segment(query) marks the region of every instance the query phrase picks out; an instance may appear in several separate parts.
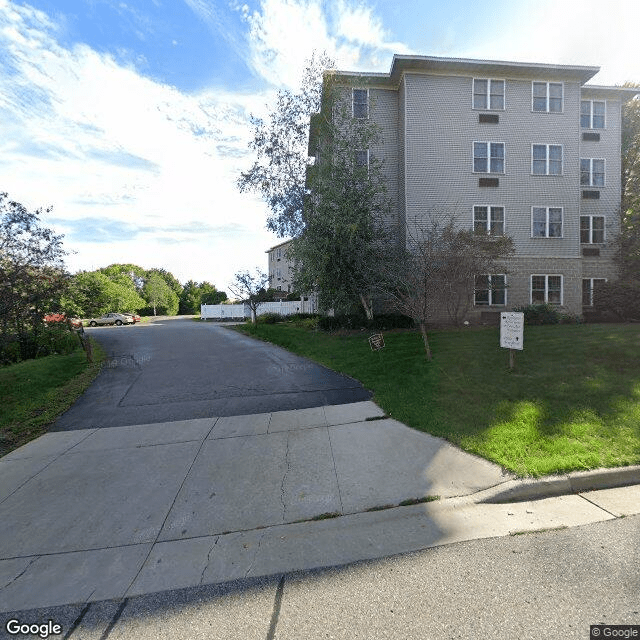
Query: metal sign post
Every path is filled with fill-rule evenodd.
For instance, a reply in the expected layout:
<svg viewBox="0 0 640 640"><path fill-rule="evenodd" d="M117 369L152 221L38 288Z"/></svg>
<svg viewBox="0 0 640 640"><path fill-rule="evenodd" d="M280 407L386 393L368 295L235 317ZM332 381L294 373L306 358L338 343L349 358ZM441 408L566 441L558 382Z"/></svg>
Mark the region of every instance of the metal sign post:
<svg viewBox="0 0 640 640"><path fill-rule="evenodd" d="M513 371L515 364L515 350L523 350L524 313L520 312L501 312L500 337L500 347L509 349L509 368Z"/></svg>

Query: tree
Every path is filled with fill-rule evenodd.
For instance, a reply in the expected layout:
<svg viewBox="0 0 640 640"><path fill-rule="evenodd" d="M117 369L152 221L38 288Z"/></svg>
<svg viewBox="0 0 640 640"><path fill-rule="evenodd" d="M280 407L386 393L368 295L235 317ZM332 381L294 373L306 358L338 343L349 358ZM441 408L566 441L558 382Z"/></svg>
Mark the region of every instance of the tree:
<svg viewBox="0 0 640 640"><path fill-rule="evenodd" d="M389 270L381 287L398 311L413 318L422 334L427 360L432 358L426 327L446 308L451 320L457 323L464 317L473 300L476 277L504 272L504 267L498 267L502 259L509 257L513 251L513 240L508 237L496 237L477 234L469 230L456 228L452 215L434 215L424 221L415 219L408 227L408 240L406 252L401 253L393 269Z"/></svg>
<svg viewBox="0 0 640 640"><path fill-rule="evenodd" d="M241 192L252 191L260 194L270 207L271 213L267 221L267 228L281 237L296 237L305 227L303 211L307 193L306 180L308 167L310 163L308 151L310 117L320 111L322 91L322 74L326 69L333 68L334 64L325 54L311 57L303 76L300 91L296 93L286 90L278 91L275 107L266 121L252 116L254 136L249 146L255 151L256 159L252 167L241 175L236 184Z"/></svg>
<svg viewBox="0 0 640 640"><path fill-rule="evenodd" d="M79 272L70 278L68 287L61 299L61 309L71 316L85 317L94 317L110 312L127 312L138 311L146 305L145 301L137 292L130 279L117 274L113 280L103 269L91 272Z"/></svg>
<svg viewBox="0 0 640 640"><path fill-rule="evenodd" d="M205 281L199 284L190 279L184 286L180 299L179 314L195 314L200 313L200 306L203 304L211 305L218 304L227 299L227 294L223 291L218 291L214 285Z"/></svg>
<svg viewBox="0 0 640 640"><path fill-rule="evenodd" d="M163 315L175 315L178 310L178 298L175 292L169 286L159 272L152 271L145 282L143 289L143 295L153 311L153 315L156 316L158 311Z"/></svg>
<svg viewBox="0 0 640 640"><path fill-rule="evenodd" d="M371 118L352 118L350 87L339 86L334 75L324 72L335 66L325 55L309 60L299 93L279 92L276 105L267 122L254 119L254 138L251 144L258 158L249 171L242 174L238 184L241 190L257 190L269 204L272 214L267 223L268 228L281 236L289 235L294 238L288 253L295 262L294 288L301 291L317 291L321 308L342 308L361 303L367 316L372 317L371 292L389 251L396 243L389 221L390 206L386 193L381 161L372 151L381 141L380 131ZM314 146L317 139L320 158L316 163L309 155L309 148ZM318 154L314 148L312 152L318 160Z"/></svg>
<svg viewBox="0 0 640 640"><path fill-rule="evenodd" d="M617 258L620 279L624 281L637 281L640 286L640 99L636 98L623 103L622 136L622 195L621 232L618 244ZM640 89L640 84L626 83L625 87Z"/></svg>
<svg viewBox="0 0 640 640"><path fill-rule="evenodd" d="M252 324L256 322L256 316L258 308L262 302L260 298L260 290L264 290L265 286L269 279L267 274L256 268L253 276L249 271L237 272L234 277L234 281L229 287L233 295L244 301L250 307Z"/></svg>
<svg viewBox="0 0 640 640"><path fill-rule="evenodd" d="M308 182L309 191L304 210L305 228L298 237L294 238L288 251L294 262L294 288L303 291L318 291L320 308L347 308L360 303L368 319L373 317L372 296L376 284L385 270L385 266L395 255L398 239L391 221L391 205L386 193L386 182L381 161L374 153L382 141L381 131L372 119L352 117L351 87L337 86L330 73L325 76L322 110L314 120L314 134L318 140L319 161L309 170Z"/></svg>
<svg viewBox="0 0 640 640"><path fill-rule="evenodd" d="M39 218L42 214L42 208L30 213L21 203L9 200L7 193L0 193L0 349L3 357L10 343L17 343L20 352L19 357L23 359L37 356L37 340L44 327L43 316L55 303L66 285L68 276L64 267L64 258L67 254L62 245L62 235L56 235L52 229L41 226Z"/></svg>

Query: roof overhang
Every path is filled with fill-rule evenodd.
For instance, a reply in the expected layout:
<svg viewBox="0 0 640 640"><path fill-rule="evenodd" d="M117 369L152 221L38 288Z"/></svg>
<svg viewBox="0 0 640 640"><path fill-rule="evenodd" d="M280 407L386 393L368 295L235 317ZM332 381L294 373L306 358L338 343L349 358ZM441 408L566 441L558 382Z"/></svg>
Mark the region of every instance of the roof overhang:
<svg viewBox="0 0 640 640"><path fill-rule="evenodd" d="M589 98L618 99L623 103L632 99L636 96L640 94L640 88L621 87L613 86L585 85L581 88L582 98Z"/></svg>
<svg viewBox="0 0 640 640"><path fill-rule="evenodd" d="M404 74L409 73L417 73L441 75L487 76L501 78L513 78L573 81L583 84L593 77L601 68L593 66L560 65L456 58L404 55L395 54L389 73L365 73L338 71L329 72L351 83L357 83L361 86L379 86L397 89Z"/></svg>

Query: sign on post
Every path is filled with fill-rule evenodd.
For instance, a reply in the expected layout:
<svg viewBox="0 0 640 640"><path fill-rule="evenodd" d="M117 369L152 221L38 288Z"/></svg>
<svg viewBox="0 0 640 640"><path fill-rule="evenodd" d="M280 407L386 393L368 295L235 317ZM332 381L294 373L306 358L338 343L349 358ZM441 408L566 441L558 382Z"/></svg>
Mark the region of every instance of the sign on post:
<svg viewBox="0 0 640 640"><path fill-rule="evenodd" d="M523 350L524 313L520 312L501 312L500 337L500 346L504 348Z"/></svg>
<svg viewBox="0 0 640 640"><path fill-rule="evenodd" d="M515 363L515 354L514 350L523 350L524 317L524 313L520 312L501 312L500 337L500 347L509 349L509 368L513 370Z"/></svg>
<svg viewBox="0 0 640 640"><path fill-rule="evenodd" d="M385 344L384 343L384 339L382 334L374 334L369 337L369 341L372 351L378 351L383 348L384 348Z"/></svg>

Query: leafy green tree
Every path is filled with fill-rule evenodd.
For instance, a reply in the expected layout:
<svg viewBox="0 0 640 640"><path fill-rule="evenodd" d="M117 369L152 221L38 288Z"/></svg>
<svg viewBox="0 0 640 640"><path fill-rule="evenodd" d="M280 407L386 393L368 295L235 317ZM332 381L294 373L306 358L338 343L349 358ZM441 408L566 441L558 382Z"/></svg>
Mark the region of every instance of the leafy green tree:
<svg viewBox="0 0 640 640"><path fill-rule="evenodd" d="M143 287L143 296L152 310L154 317L158 312L162 315L177 315L179 303L178 296L170 287L160 273L152 271L148 277Z"/></svg>
<svg viewBox="0 0 640 640"><path fill-rule="evenodd" d="M180 297L180 314L196 314L200 313L200 307L202 304L211 305L218 304L227 299L227 294L222 291L218 291L214 285L206 281L199 284L191 280L184 285L183 292Z"/></svg>
<svg viewBox="0 0 640 640"><path fill-rule="evenodd" d="M620 279L624 281L636 281L640 286L640 98L637 97L623 104L622 135L622 201L621 232L618 249L618 262L620 270ZM640 89L640 84L626 83L625 87Z"/></svg>
<svg viewBox="0 0 640 640"><path fill-rule="evenodd" d="M88 317L95 317L110 312L131 312L138 311L146 305L145 301L136 291L130 281L123 280L121 276L116 276L116 280L111 279L102 269L91 272L79 272L70 278L69 285L61 299L61 307L69 316Z"/></svg>
<svg viewBox="0 0 640 640"><path fill-rule="evenodd" d="M318 291L320 308L348 308L361 303L369 319L373 313L371 298L374 285L397 242L388 223L390 208L386 193L381 160L373 153L381 141L381 131L370 118L353 118L351 107L351 87L339 84L330 70L334 63L325 57L313 57L307 66L299 92L280 91L276 104L267 121L255 120L252 147L256 154L255 164L237 180L240 189L260 192L272 211L266 226L280 236L288 235L294 238L288 254L295 262L294 286L298 291ZM310 147L316 160L309 157Z"/></svg>
<svg viewBox="0 0 640 640"><path fill-rule="evenodd" d="M13 355L23 359L37 356L38 337L44 329L44 314L51 309L66 286L68 276L64 267L64 258L67 254L62 245L63 236L55 234L51 229L41 226L39 219L42 213L42 208L30 213L24 205L9 199L7 193L0 193L0 355L4 359L11 344L16 345L19 352Z"/></svg>
<svg viewBox="0 0 640 640"><path fill-rule="evenodd" d="M303 212L308 191L306 183L307 169L311 163L308 152L309 129L312 116L320 111L322 92L322 74L326 69L333 68L334 64L326 55L312 56L303 75L300 92L278 91L275 107L266 120L252 118L254 133L250 146L255 153L255 162L249 170L242 173L237 182L240 192L250 191L260 193L272 212L267 220L267 228L281 237L291 237L299 235L305 227Z"/></svg>

